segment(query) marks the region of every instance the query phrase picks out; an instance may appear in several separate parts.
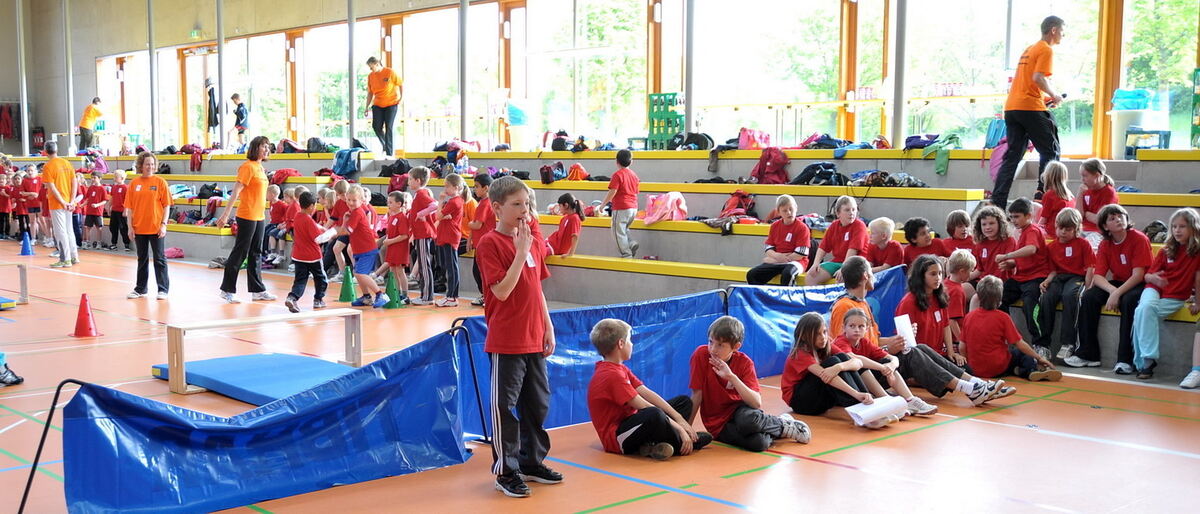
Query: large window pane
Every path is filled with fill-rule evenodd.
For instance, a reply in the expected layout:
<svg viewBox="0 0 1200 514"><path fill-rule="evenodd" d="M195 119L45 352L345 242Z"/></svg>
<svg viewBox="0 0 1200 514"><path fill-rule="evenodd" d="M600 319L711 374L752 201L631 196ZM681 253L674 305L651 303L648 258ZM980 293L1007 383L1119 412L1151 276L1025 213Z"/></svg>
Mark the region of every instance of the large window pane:
<svg viewBox="0 0 1200 514"><path fill-rule="evenodd" d="M168 145L178 144L180 137L180 90L179 86L180 70L177 49L170 48L158 50L158 66L156 70L158 75L159 117L157 136L154 150L159 150ZM149 140L143 140L143 143L149 145Z"/></svg>
<svg viewBox="0 0 1200 514"><path fill-rule="evenodd" d="M450 139L459 135L457 71L457 9L443 9L411 15L405 18L403 34L403 71L397 70L405 81L401 116L404 122L403 147L411 151L429 151L437 141Z"/></svg>
<svg viewBox="0 0 1200 514"><path fill-rule="evenodd" d="M1054 47L1054 73L1050 80L1060 93L1067 94L1066 102L1051 111L1059 127L1061 145L1063 154L1093 155L1092 138L1097 50L1097 31L1099 15L1099 2L1092 0L1013 0L1013 63L1025 48L1040 38L1040 25L1045 16L1056 15L1065 19L1066 27L1062 43ZM1192 24L1196 21L1193 9ZM1098 120L1104 124L1108 120Z"/></svg>
<svg viewBox="0 0 1200 514"><path fill-rule="evenodd" d="M191 143L206 146L207 141L211 140L207 125L208 107L208 101L206 83L215 84L216 80L217 60L214 46L205 48L189 49L184 51L184 72L186 76L186 82L183 86L183 91L186 95L186 123L188 131L186 141L178 141L179 145Z"/></svg>
<svg viewBox="0 0 1200 514"><path fill-rule="evenodd" d="M382 59L382 52L383 38L380 19L357 21L355 27L355 55L354 59L356 83L355 136L372 150L379 151L383 149L374 136L370 118L363 117L367 87L367 80L370 70L366 64L366 60L371 57Z"/></svg>
<svg viewBox="0 0 1200 514"><path fill-rule="evenodd" d="M265 135L274 142L286 136L288 127L286 45L286 38L283 33L249 38L247 45L248 59L255 71L253 79L248 81L243 99L247 104L251 128L247 133L246 141L256 135Z"/></svg>
<svg viewBox="0 0 1200 514"><path fill-rule="evenodd" d="M856 99L879 98L884 94L882 79L883 75L883 58L886 43L883 39L884 32L885 4L884 0L858 0L857 56L857 82L858 88L855 95ZM854 104L857 140L868 141L884 132L881 122L883 109L882 104Z"/></svg>
<svg viewBox="0 0 1200 514"><path fill-rule="evenodd" d="M491 3L470 6L469 12L467 38L468 47L466 69L467 77L468 139L480 141L483 146L489 149L499 140L498 125L498 118L504 116L503 110L508 93L500 88L499 71L499 4Z"/></svg>
<svg viewBox="0 0 1200 514"><path fill-rule="evenodd" d="M661 0L660 4L661 22L659 26L661 31L661 52L660 58L662 88L661 92L682 92L684 87L684 0Z"/></svg>
<svg viewBox="0 0 1200 514"><path fill-rule="evenodd" d="M307 30L302 39L302 71L297 73L304 85L300 113L301 138L317 137L326 138L345 138L348 119L346 99L348 90L346 61L348 51L347 28L344 23Z"/></svg>
<svg viewBox="0 0 1200 514"><path fill-rule="evenodd" d="M137 140L147 140L150 132L150 82L148 54L144 52L127 56L124 61L123 82L125 100L125 130L127 134L136 135ZM115 147L118 141L110 141L111 146Z"/></svg>
<svg viewBox="0 0 1200 514"><path fill-rule="evenodd" d="M1157 92L1161 99L1156 106L1161 114L1147 118L1146 128L1172 130L1171 148L1190 148L1190 118L1192 114L1192 75L1197 45L1197 20L1200 15L1200 4L1195 0L1127 0L1125 4L1122 88L1146 88Z"/></svg>

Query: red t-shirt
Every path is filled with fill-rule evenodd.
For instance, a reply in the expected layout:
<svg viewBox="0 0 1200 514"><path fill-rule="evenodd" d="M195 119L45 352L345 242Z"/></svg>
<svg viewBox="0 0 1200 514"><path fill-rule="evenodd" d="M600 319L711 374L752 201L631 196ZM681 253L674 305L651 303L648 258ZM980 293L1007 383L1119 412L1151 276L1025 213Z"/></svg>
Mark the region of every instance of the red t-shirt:
<svg viewBox="0 0 1200 514"><path fill-rule="evenodd" d="M1057 239L1050 242L1047 246L1053 271L1057 273L1067 273L1086 277L1087 268L1095 267L1095 256L1090 244L1087 240L1081 237L1077 237L1064 244Z"/></svg>
<svg viewBox="0 0 1200 514"><path fill-rule="evenodd" d="M1009 253L1016 248L1016 242L1012 237L1002 240L990 240L986 239L976 244L972 251L977 263L977 269L981 276L991 275L999 278L1003 280L1008 278L1008 272L1001 269L995 259L997 255Z"/></svg>
<svg viewBox="0 0 1200 514"><path fill-rule="evenodd" d="M350 245L351 253L355 255L366 253L376 248L376 241L375 232L371 225L368 214L361 209L352 209L349 213L346 227L350 232Z"/></svg>
<svg viewBox="0 0 1200 514"><path fill-rule="evenodd" d="M433 213L418 219L417 214L428 207L435 202L430 191L426 188L421 188L413 193L413 202L409 212L410 229L414 240L421 239L432 239L434 236L433 219Z"/></svg>
<svg viewBox="0 0 1200 514"><path fill-rule="evenodd" d="M765 244L779 253L787 254L795 252L807 256L811 241L810 230L805 223L796 218L791 225L787 225L780 219L771 224ZM801 264L806 266L807 258Z"/></svg>
<svg viewBox="0 0 1200 514"><path fill-rule="evenodd" d="M947 314L951 320L958 319L962 319L968 309L968 304L966 300L965 293L961 284L952 280L947 279L942 282L948 298Z"/></svg>
<svg viewBox="0 0 1200 514"><path fill-rule="evenodd" d="M20 185L9 185L7 190L13 208L12 212L16 215L26 215L28 214L25 201L20 195L22 188Z"/></svg>
<svg viewBox="0 0 1200 514"><path fill-rule="evenodd" d="M559 224L559 229L547 238L547 242L550 246L553 255L565 255L570 244L572 236L578 235L581 230L581 222L577 214L571 214L562 217Z"/></svg>
<svg viewBox="0 0 1200 514"><path fill-rule="evenodd" d="M327 212L323 210L319 210L314 212L313 216L312 216L316 223L323 226L328 220L328 216Z"/></svg>
<svg viewBox="0 0 1200 514"><path fill-rule="evenodd" d="M44 217L50 217L49 198L49 191L44 183L39 185L38 198L40 208Z"/></svg>
<svg viewBox="0 0 1200 514"><path fill-rule="evenodd" d="M280 200L276 200L270 205L269 214L270 223L277 225L283 223L286 218L286 214L289 208L289 204L287 202Z"/></svg>
<svg viewBox="0 0 1200 514"><path fill-rule="evenodd" d="M1119 203L1119 198L1115 189L1112 186L1106 185L1097 190L1091 190L1084 187L1076 199L1076 207L1083 215L1083 231L1099 232L1097 225L1087 220L1086 213L1091 213L1096 214L1106 205Z"/></svg>
<svg viewBox="0 0 1200 514"><path fill-rule="evenodd" d="M491 205L490 199L486 197L479 201L474 214L474 220L483 224L480 228L471 231L471 240L473 246L477 246L482 236L487 233L495 229L497 221Z"/></svg>
<svg viewBox="0 0 1200 514"><path fill-rule="evenodd" d="M890 239L886 241L885 247L881 249L876 245L868 243L862 254L873 267L885 265L892 266L898 266L904 264L904 249L902 244L894 240Z"/></svg>
<svg viewBox="0 0 1200 514"><path fill-rule="evenodd" d="M455 196L444 203L441 209L441 216L450 215L450 219L439 219L436 229L436 234L435 245L450 245L457 248L461 238L461 222L463 214L463 207L464 201L461 196Z"/></svg>
<svg viewBox="0 0 1200 514"><path fill-rule="evenodd" d="M343 224L346 220L345 216L349 211L348 204L342 199L336 199L334 206L329 214L329 217L338 224Z"/></svg>
<svg viewBox="0 0 1200 514"><path fill-rule="evenodd" d="M949 254L956 250L963 249L973 252L975 245L974 240L969 236L961 239L945 238L940 239L948 255Z"/></svg>
<svg viewBox="0 0 1200 514"><path fill-rule="evenodd" d="M107 193L103 185L94 185L87 188L85 196L85 201L84 214L89 215L102 216L104 213L104 205L97 207L92 204L107 202Z"/></svg>
<svg viewBox="0 0 1200 514"><path fill-rule="evenodd" d="M27 177L22 181L21 190L22 193L38 193L38 201L33 203L29 197L21 196L26 199L26 204L27 208L48 208L48 206L42 206L46 198L46 192L42 186L41 177ZM65 192L63 197L71 193Z"/></svg>
<svg viewBox="0 0 1200 514"><path fill-rule="evenodd" d="M730 382L719 378L709 363L709 353L707 345L701 345L693 353L690 360L690 372L689 389L702 391L701 405L694 406L700 410L702 421L707 430L715 437L719 434L734 412L743 402L740 395ZM748 388L756 392L760 390L753 362L748 356L739 351L734 351L728 363L729 368Z"/></svg>
<svg viewBox="0 0 1200 514"><path fill-rule="evenodd" d="M866 337L859 340L857 345L851 343L844 334L836 337L831 343L835 354L838 353L848 353L858 355L879 362L889 357L889 354L879 346L868 341Z"/></svg>
<svg viewBox="0 0 1200 514"><path fill-rule="evenodd" d="M492 231L482 237L476 250L475 257L483 280L485 300L484 309L488 330L484 348L486 352L504 354L520 354L541 353L544 348L543 337L547 329L542 314L543 295L541 282L551 275L544 261L545 244L540 236L534 235L528 256L521 268L521 275L507 299L502 301L494 295L492 286L502 281L517 254L513 237L496 231Z"/></svg>
<svg viewBox="0 0 1200 514"><path fill-rule="evenodd" d="M11 193L11 186L0 187L0 213L8 213L12 212L14 203L10 197Z"/></svg>
<svg viewBox="0 0 1200 514"><path fill-rule="evenodd" d="M1098 276L1106 276L1111 271L1113 280L1126 281L1131 277L1134 268L1141 267L1144 271L1149 269L1152 262L1152 253L1150 241L1145 234L1135 229L1129 229L1124 240L1118 244L1106 239L1102 240L1096 253L1096 265L1094 273Z"/></svg>
<svg viewBox="0 0 1200 514"><path fill-rule="evenodd" d="M999 310L981 309L972 310L963 321L963 340L965 344L965 356L975 376L986 378L999 377L1007 371L1011 358L1008 345L1019 342L1021 337L1010 316L1006 313Z"/></svg>
<svg viewBox="0 0 1200 514"><path fill-rule="evenodd" d="M617 170L612 176L609 183L609 190L617 190L612 200L612 208L614 211L628 209L637 209L638 205L637 195L639 191L639 187L640 181L637 175L631 170L623 167Z"/></svg>
<svg viewBox="0 0 1200 514"><path fill-rule="evenodd" d="M385 257L385 262L392 266L408 266L410 257L410 239L388 245ZM388 239L410 234L408 217L406 213L398 213L388 216L386 235Z"/></svg>
<svg viewBox="0 0 1200 514"><path fill-rule="evenodd" d="M112 184L108 189L110 201L110 211L114 213L124 212L125 208L124 204L128 188L127 184Z"/></svg>
<svg viewBox="0 0 1200 514"><path fill-rule="evenodd" d="M1044 231L1048 234L1054 234L1056 231L1056 219L1059 212L1063 209L1070 206L1066 199L1059 197L1055 191L1047 189L1043 194L1041 201L1042 206L1041 215L1044 219L1043 226Z"/></svg>
<svg viewBox="0 0 1200 514"><path fill-rule="evenodd" d="M833 256L833 262L844 262L848 250L855 249L860 255L869 243L867 226L860 219L856 219L847 226L843 226L840 221L836 220L827 228L819 247L820 249Z"/></svg>
<svg viewBox="0 0 1200 514"><path fill-rule="evenodd" d="M299 201L292 201L288 206L284 215L284 221L290 228L294 223L297 216L300 211Z"/></svg>
<svg viewBox="0 0 1200 514"><path fill-rule="evenodd" d="M1185 300L1192 295L1196 271L1200 266L1200 254L1194 255L1187 255L1185 248L1178 248L1173 257L1168 257L1164 250L1160 250L1147 273L1159 273L1169 284L1164 288L1151 284L1147 286L1160 292L1160 298L1168 298L1180 300Z"/></svg>
<svg viewBox="0 0 1200 514"><path fill-rule="evenodd" d="M621 422L633 415L637 411L627 403L639 394L635 390L643 384L626 365L606 361L600 361L595 364L595 370L588 387L587 398L588 407L593 425L605 451L619 454L624 453L617 438L617 429Z"/></svg>
<svg viewBox="0 0 1200 514"><path fill-rule="evenodd" d="M912 244L904 245L904 263L909 266L918 257L926 254L944 257L949 257L949 252L945 247L940 239L932 239L930 245L922 248Z"/></svg>
<svg viewBox="0 0 1200 514"><path fill-rule="evenodd" d="M944 356L946 352L945 344L944 329L949 326L949 316L946 308L939 307L933 294L930 294L928 301L929 308L924 311L919 310L913 295L910 291L902 298L895 311L896 317L907 313L911 322L917 324L916 343L925 344Z"/></svg>
<svg viewBox="0 0 1200 514"><path fill-rule="evenodd" d="M801 382L810 373L808 368L817 363L816 357L812 353L802 350L797 350L794 355L789 356L785 362L785 368L781 380L781 385L782 397L785 403L790 405L795 386Z"/></svg>
<svg viewBox="0 0 1200 514"><path fill-rule="evenodd" d="M1030 256L1015 259L1016 266L1012 273L1012 278L1020 282L1047 277L1050 271L1045 233L1039 225L1031 223L1022 229L1017 241L1016 250L1032 245L1036 247L1035 253Z"/></svg>
<svg viewBox="0 0 1200 514"><path fill-rule="evenodd" d="M320 261L322 257L322 251L320 246L315 240L324 231L311 216L302 213L293 220L293 237L292 260L298 262L304 262L308 263Z"/></svg>

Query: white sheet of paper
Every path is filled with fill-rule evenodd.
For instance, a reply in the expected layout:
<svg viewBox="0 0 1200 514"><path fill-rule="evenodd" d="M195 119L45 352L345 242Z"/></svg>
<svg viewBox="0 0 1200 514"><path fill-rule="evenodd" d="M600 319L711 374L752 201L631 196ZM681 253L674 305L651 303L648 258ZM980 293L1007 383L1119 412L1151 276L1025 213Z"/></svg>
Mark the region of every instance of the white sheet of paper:
<svg viewBox="0 0 1200 514"><path fill-rule="evenodd" d="M915 348L916 345L915 334L913 330L912 323L908 315L904 314L905 315L896 316L894 319L897 335L902 336L905 343L906 350L908 349Z"/></svg>
<svg viewBox="0 0 1200 514"><path fill-rule="evenodd" d="M847 413L849 413L853 420L857 425L862 426L877 420L893 414L899 414L907 409L907 403L903 398L896 396L889 396L881 398L875 398L872 404L866 404L860 403L846 408Z"/></svg>
<svg viewBox="0 0 1200 514"><path fill-rule="evenodd" d="M318 235L315 241L319 244L322 244L330 240L336 234L337 230L333 228L329 228L324 232L322 234Z"/></svg>

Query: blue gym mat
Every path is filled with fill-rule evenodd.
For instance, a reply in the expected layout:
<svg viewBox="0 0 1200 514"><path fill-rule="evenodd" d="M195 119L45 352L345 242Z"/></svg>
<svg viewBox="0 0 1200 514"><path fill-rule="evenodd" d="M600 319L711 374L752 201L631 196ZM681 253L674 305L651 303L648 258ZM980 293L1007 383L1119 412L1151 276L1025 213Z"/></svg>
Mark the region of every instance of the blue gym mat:
<svg viewBox="0 0 1200 514"><path fill-rule="evenodd" d="M187 383L254 405L259 406L305 391L350 372L356 368L316 358L298 355L269 353L218 358L186 362ZM169 377L166 363L152 366L152 376L166 381Z"/></svg>

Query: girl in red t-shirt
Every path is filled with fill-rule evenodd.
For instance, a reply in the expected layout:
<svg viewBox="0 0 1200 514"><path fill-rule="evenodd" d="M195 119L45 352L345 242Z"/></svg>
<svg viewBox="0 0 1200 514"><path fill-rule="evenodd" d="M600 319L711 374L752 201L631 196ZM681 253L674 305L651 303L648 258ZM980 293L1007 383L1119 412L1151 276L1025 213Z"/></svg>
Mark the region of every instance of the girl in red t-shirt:
<svg viewBox="0 0 1200 514"><path fill-rule="evenodd" d="M467 192L462 176L452 173L445 178L444 189L440 196L435 218L437 222L434 241L435 256L438 266L444 275L446 283L445 297L434 304L439 307L456 307L459 290L459 271L457 250L461 239L461 223Z"/></svg>
<svg viewBox="0 0 1200 514"><path fill-rule="evenodd" d="M9 175L0 169L0 240L6 240L10 238L10 214L13 210L13 203L9 195Z"/></svg>
<svg viewBox="0 0 1200 514"><path fill-rule="evenodd" d="M407 274L405 269L410 263L410 248L411 232L408 221L408 208L411 203L411 195L407 192L393 191L388 194L387 206L388 210L385 235L380 239L380 251L383 255L383 262L375 274L382 277L389 270L397 284L402 289L399 300L401 304L408 304L407 294L403 292L407 290Z"/></svg>
<svg viewBox="0 0 1200 514"><path fill-rule="evenodd" d="M786 362L781 384L783 398L795 413L805 415L823 415L834 409L832 417L839 419L848 418L843 409L860 403L871 404L874 398L859 372L863 367L862 362L851 354L834 348L829 338L824 319L818 312L808 312L800 317L794 331L794 343ZM898 419L891 417L886 417L867 425L868 428L879 429Z"/></svg>
<svg viewBox="0 0 1200 514"><path fill-rule="evenodd" d="M975 243L972 253L977 263L977 268L971 275L972 284L976 283L980 277L988 275L995 276L1003 280L1008 278L1008 272L1002 269L996 261L996 256L1002 254L1011 252L1016 249L1016 241L1011 236L1011 229L1006 216L998 207L990 205L982 208L975 216L973 223L973 236Z"/></svg>
<svg viewBox="0 0 1200 514"><path fill-rule="evenodd" d="M1059 161L1052 161L1047 164L1043 173L1043 179L1045 191L1041 199L1041 209L1035 222L1043 226L1047 234L1053 234L1056 230L1056 219L1059 211L1072 205L1075 197L1067 187L1068 175L1068 168Z"/></svg>
<svg viewBox="0 0 1200 514"><path fill-rule="evenodd" d="M1182 307L1187 299L1194 294L1200 281L1200 215L1192 208L1184 208L1176 211L1171 217L1169 238L1154 260L1145 279L1148 285L1144 290L1134 314L1133 329L1134 362L1138 370L1137 379L1148 379L1152 377L1159 355L1160 326L1163 319ZM1200 371L1200 344L1193 342L1193 372ZM1200 302L1192 301L1188 310L1194 316L1200 313ZM1181 385L1187 387L1190 374Z"/></svg>
<svg viewBox="0 0 1200 514"><path fill-rule="evenodd" d="M862 253L866 248L868 241L867 227L858 217L857 203L853 197L844 195L836 199L834 205L835 221L827 228L805 277L806 286L821 284L832 278L840 279L839 271L842 263L848 257ZM831 257L828 262L824 262L827 255Z"/></svg>
<svg viewBox="0 0 1200 514"><path fill-rule="evenodd" d="M558 198L557 203L561 217L558 230L545 239L549 255L559 255L569 257L574 254L577 247L582 221L586 218L579 201L570 193L565 193Z"/></svg>
<svg viewBox="0 0 1200 514"><path fill-rule="evenodd" d="M1113 179L1107 174L1105 165L1100 159L1090 158L1081 163L1080 172L1082 184L1075 206L1083 216L1083 230L1084 236L1095 250L1103 239L1098 226L1099 220L1098 213L1106 205L1119 203L1119 197L1116 191Z"/></svg>
<svg viewBox="0 0 1200 514"><path fill-rule="evenodd" d="M842 316L843 329L840 336L834 339L832 344L836 351L846 352L860 361L862 365L861 376L871 392L877 399L888 395L880 383L887 382L897 395L905 399L908 405L907 415L931 416L939 410L913 394L899 371L900 363L899 359L893 357L866 337L872 321L864 309L852 308Z"/></svg>

